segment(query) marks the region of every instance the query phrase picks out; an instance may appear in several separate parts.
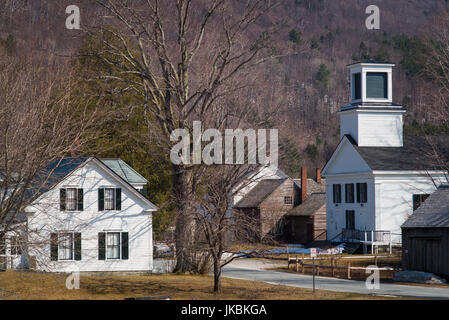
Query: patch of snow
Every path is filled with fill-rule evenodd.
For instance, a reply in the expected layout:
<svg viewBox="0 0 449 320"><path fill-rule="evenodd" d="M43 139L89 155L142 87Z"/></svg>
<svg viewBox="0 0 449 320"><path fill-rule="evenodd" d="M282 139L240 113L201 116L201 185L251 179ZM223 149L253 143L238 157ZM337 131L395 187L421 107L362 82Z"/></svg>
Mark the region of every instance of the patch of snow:
<svg viewBox="0 0 449 320"><path fill-rule="evenodd" d="M400 272L395 273L394 278L393 276L393 281L404 282L418 283L433 284L441 284L446 283L446 280L431 273L424 272L418 271L405 270Z"/></svg>

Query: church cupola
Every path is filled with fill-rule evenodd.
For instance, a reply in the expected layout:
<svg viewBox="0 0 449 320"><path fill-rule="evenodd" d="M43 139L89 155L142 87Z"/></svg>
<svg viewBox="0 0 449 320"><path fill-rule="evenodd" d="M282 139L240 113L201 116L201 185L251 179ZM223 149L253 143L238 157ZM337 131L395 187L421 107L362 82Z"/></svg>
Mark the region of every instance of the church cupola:
<svg viewBox="0 0 449 320"><path fill-rule="evenodd" d="M384 63L372 61L358 63L349 65L351 84L351 104L380 103L392 103L392 67L395 65L391 63Z"/></svg>
<svg viewBox="0 0 449 320"><path fill-rule="evenodd" d="M350 79L351 104L341 108L340 113L340 126L341 138L345 135L350 135L356 142L360 146L391 147L403 147L403 114L405 110L403 107L392 102L393 87L392 78L392 69L395 64L384 62L378 62L370 60L349 65Z"/></svg>

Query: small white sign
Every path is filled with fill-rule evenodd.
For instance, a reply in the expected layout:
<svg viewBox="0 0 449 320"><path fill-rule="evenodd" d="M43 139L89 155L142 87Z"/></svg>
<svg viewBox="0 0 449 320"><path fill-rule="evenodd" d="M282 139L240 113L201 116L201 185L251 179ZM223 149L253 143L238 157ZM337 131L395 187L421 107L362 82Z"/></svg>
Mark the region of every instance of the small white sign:
<svg viewBox="0 0 449 320"><path fill-rule="evenodd" d="M310 256L311 258L315 258L317 254L317 252L316 248L311 248L310 251Z"/></svg>

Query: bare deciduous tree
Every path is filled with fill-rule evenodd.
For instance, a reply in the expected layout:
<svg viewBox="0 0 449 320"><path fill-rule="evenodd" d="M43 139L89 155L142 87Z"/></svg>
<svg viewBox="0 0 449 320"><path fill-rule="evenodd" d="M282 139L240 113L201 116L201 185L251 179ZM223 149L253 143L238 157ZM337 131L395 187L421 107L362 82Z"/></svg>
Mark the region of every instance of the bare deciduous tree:
<svg viewBox="0 0 449 320"><path fill-rule="evenodd" d="M121 82L125 90L136 92L142 99L144 114L150 131L156 124L161 133L157 137L160 143L166 147L168 152L173 144L169 138L174 129L191 129L191 120L201 120L214 114L214 105L236 94L239 90L251 84L253 70L273 53L268 47L273 26L264 18L276 4L269 0L250 0L231 5L229 0L194 1L190 0L150 1L98 0L99 5L103 7L106 19L97 26L92 26L86 30L90 36L101 43L102 49L86 53L107 66L100 76L102 80ZM189 271L194 268L192 249L194 239L195 221L189 209L189 200L194 191L196 178L191 164L174 165L172 169L173 179L173 194L177 209L176 238L177 265L176 270ZM262 24L264 32L259 31L255 24Z"/></svg>
<svg viewBox="0 0 449 320"><path fill-rule="evenodd" d="M86 143L94 137L93 132L96 125L100 125L97 107L82 97L78 90L70 66L63 64L50 64L41 57L30 56L12 57L0 56L0 233L17 232L26 237L23 228L25 210L32 202L38 193L51 185L52 172L44 169L50 162L81 154Z"/></svg>

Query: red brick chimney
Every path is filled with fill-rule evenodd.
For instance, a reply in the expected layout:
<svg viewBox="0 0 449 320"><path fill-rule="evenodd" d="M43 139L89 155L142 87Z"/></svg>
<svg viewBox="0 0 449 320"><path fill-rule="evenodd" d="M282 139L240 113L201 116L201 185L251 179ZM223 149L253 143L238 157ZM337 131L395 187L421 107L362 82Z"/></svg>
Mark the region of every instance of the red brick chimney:
<svg viewBox="0 0 449 320"><path fill-rule="evenodd" d="M321 183L321 168L316 168L316 181L317 183Z"/></svg>
<svg viewBox="0 0 449 320"><path fill-rule="evenodd" d="M307 168L305 167L301 167L301 202L304 202L307 196Z"/></svg>

